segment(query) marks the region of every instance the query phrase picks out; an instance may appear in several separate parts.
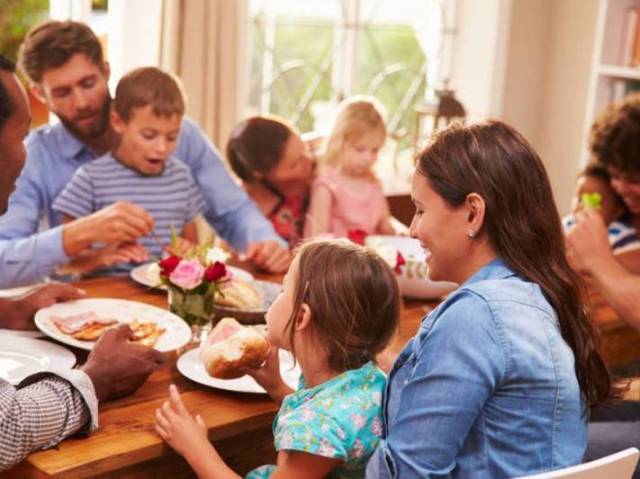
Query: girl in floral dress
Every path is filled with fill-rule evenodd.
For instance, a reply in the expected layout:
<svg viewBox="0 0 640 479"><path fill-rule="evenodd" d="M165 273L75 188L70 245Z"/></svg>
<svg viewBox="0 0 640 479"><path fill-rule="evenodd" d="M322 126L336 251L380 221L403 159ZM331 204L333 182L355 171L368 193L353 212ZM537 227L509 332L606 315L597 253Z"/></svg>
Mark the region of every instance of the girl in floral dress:
<svg viewBox="0 0 640 479"><path fill-rule="evenodd" d="M398 323L400 303L397 283L393 272L383 259L372 251L345 240L317 240L305 244L301 247L283 281L283 290L266 314L267 336L272 346L270 355L261 369L248 371L281 406L273 426L275 448L278 452L277 465L263 466L249 473L247 478L286 477L319 477L352 478L363 477L367 461L375 449L383 432L381 417L381 400L386 381L385 376L374 362L374 358L387 344L394 334ZM240 477L225 464L207 438L207 427L199 416L195 418L187 411L173 385L170 389L170 398L156 414L156 430L174 449L185 457L199 477ZM302 373L297 391L293 391L281 380L278 348L289 350L299 363Z"/></svg>

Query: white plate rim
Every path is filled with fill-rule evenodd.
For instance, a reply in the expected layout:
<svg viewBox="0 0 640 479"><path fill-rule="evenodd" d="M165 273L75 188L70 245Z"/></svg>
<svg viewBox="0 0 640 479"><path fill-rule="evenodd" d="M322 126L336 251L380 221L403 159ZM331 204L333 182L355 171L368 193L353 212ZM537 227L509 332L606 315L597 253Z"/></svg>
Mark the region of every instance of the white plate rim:
<svg viewBox="0 0 640 479"><path fill-rule="evenodd" d="M221 390L253 394L266 394L266 392L261 386L256 383L254 379L247 375L237 379L227 380L213 378L206 373L204 366L199 359L200 348L196 348L182 354L178 359L177 364L178 371L185 377L199 384ZM280 357L281 371L284 382L290 387L296 391L300 374L299 363L291 370L293 359L290 353L281 349L279 352Z"/></svg>
<svg viewBox="0 0 640 479"><path fill-rule="evenodd" d="M168 288L164 285L158 285L151 282L146 275L146 269L153 263L144 263L133 268L129 274L130 278L135 282L153 289L165 290ZM233 275L247 282L252 282L255 278L250 272L238 267L227 265L226 266L233 274Z"/></svg>
<svg viewBox="0 0 640 479"><path fill-rule="evenodd" d="M22 353L29 352L29 348L32 347L36 349L33 355L38 360L48 356L51 364L49 366L37 371L33 371L33 374L44 371L50 370L71 369L75 365L77 360L75 355L69 350L55 343L24 337L13 337L9 338L5 336L0 338L0 354L13 351ZM16 385L28 376L24 376L17 379L7 379L11 384Z"/></svg>
<svg viewBox="0 0 640 479"><path fill-rule="evenodd" d="M88 298L56 304L40 310L36 313L34 320L37 327L46 335L64 344L86 350L92 350L95 341L81 341L59 331L49 318L54 314L66 315L71 314L76 314L93 309L102 305L109 307L137 308L150 314L155 314L162 320L163 326L170 325L175 328L171 330L175 339L168 344L164 344L162 336L155 345L155 349L164 352L172 351L181 347L188 343L191 338L191 328L183 319L167 310L149 304L131 300L107 298ZM117 319L127 322L136 318L128 317ZM153 320L152 318L143 318L144 321Z"/></svg>
<svg viewBox="0 0 640 479"><path fill-rule="evenodd" d="M22 296L38 286L44 285L47 283L35 283L28 285L22 286L3 289L0 289L0 298L11 298L15 297Z"/></svg>
<svg viewBox="0 0 640 479"><path fill-rule="evenodd" d="M0 337L26 338L30 338L32 339L45 337L41 330L15 330L0 328Z"/></svg>

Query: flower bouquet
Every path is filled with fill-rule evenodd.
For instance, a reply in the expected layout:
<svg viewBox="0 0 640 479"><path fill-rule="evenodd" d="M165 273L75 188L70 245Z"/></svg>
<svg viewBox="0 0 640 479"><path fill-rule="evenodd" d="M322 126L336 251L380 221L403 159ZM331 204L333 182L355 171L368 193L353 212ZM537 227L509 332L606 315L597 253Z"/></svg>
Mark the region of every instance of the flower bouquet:
<svg viewBox="0 0 640 479"><path fill-rule="evenodd" d="M227 252L218 247L199 246L191 249L182 255L173 254L151 265L147 273L150 277L154 276L158 278L158 283L166 286L169 293L169 307L172 312L182 318L191 326L194 340L199 340L201 335L210 329L215 318L214 309L215 300L220 291L220 284L230 279L230 274L227 270L225 263L229 256Z"/></svg>

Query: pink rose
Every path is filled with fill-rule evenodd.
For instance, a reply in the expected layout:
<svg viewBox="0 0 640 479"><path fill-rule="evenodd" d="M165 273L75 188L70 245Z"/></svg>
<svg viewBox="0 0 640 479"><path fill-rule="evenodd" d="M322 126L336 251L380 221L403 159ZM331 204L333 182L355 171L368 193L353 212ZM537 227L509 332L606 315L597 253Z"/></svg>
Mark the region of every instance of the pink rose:
<svg viewBox="0 0 640 479"><path fill-rule="evenodd" d="M203 266L199 262L195 261L181 260L175 269L170 274L169 279L173 284L186 290L193 289L201 284L205 270Z"/></svg>

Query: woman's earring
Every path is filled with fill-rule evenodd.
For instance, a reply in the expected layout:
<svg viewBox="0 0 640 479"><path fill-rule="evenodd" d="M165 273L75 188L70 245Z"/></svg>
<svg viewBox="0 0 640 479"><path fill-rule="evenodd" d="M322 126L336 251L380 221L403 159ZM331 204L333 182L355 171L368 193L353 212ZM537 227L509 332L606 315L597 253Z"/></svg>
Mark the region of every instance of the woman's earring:
<svg viewBox="0 0 640 479"><path fill-rule="evenodd" d="M477 234L476 231L470 229L468 232L468 237L470 238L474 238L476 235Z"/></svg>

